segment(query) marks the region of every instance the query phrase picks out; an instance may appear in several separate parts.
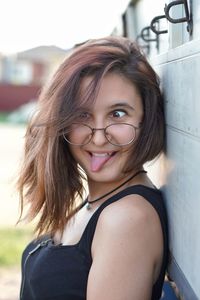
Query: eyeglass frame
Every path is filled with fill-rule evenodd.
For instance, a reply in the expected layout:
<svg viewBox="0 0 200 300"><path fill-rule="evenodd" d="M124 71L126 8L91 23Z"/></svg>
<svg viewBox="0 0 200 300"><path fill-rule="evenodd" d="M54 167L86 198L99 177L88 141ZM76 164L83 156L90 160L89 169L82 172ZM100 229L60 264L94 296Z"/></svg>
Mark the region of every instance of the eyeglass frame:
<svg viewBox="0 0 200 300"><path fill-rule="evenodd" d="M141 127L141 122L139 126L140 127L135 126L135 125L123 122L124 123L114 123L110 124L103 128L94 128L88 125L89 124L81 123L72 123L72 125L75 124L79 125L83 125L91 129L91 137L87 143L80 144L76 144L69 141L66 137L64 133L62 133L64 140L70 144L76 146L84 146L90 143L96 131L99 130L104 131L104 135L107 141L111 144L115 146L126 146L134 142L136 135L136 130L140 129ZM109 141L106 135L106 129L111 126L114 125L119 125L121 124L128 125L134 128L135 132L135 135L133 139L129 142L125 144L115 144Z"/></svg>

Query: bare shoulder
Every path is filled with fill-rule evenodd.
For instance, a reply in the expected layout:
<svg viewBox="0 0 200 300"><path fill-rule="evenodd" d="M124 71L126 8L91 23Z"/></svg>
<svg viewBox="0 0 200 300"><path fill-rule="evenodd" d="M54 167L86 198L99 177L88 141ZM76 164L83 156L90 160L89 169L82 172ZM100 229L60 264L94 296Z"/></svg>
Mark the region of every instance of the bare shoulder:
<svg viewBox="0 0 200 300"><path fill-rule="evenodd" d="M136 194L132 195L129 195L109 205L102 211L97 224L92 250L94 254L100 249L100 245L104 245L110 252L115 251L117 256L116 247L119 249L119 245L125 248L127 254L129 248L131 252L131 257L134 252L136 259L142 255L149 259L149 263L155 267L154 274L154 280L157 276L161 267L163 248L163 239L162 230L158 214L152 205L142 196Z"/></svg>
<svg viewBox="0 0 200 300"><path fill-rule="evenodd" d="M129 195L107 206L102 212L98 221L92 245L92 251L93 261L89 277L88 286L88 299L99 299L98 294L100 290L105 290L102 299L149 299L153 284L158 277L162 261L163 246L162 231L159 218L153 206L145 199L138 195ZM126 283L126 289L124 283L124 278ZM102 278L102 273L105 276Z"/></svg>
<svg viewBox="0 0 200 300"><path fill-rule="evenodd" d="M143 197L137 194L133 194L124 197L118 201L115 202L107 206L102 212L99 219L98 223L98 227L104 229L110 230L112 232L113 228L116 232L116 227L119 235L121 233L123 234L125 230L136 230L140 231L143 229L150 231L153 227L155 230L155 226L160 228L160 221L157 213L153 206Z"/></svg>

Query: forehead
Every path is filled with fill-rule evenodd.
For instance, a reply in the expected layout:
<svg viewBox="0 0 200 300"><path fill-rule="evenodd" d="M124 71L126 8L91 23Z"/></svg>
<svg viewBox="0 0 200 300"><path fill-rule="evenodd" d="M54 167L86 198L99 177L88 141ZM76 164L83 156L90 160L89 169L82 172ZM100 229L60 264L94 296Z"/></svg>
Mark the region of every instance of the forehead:
<svg viewBox="0 0 200 300"><path fill-rule="evenodd" d="M117 102L122 103L128 103L133 105L137 105L141 106L142 104L141 98L138 91L136 86L129 80L122 75L115 73L109 73L104 76L101 80L97 93L94 97L94 101L90 102L90 109L94 106L111 106L116 104ZM81 86L81 90L84 94L92 88L94 77L90 76L91 77L85 77L82 82Z"/></svg>

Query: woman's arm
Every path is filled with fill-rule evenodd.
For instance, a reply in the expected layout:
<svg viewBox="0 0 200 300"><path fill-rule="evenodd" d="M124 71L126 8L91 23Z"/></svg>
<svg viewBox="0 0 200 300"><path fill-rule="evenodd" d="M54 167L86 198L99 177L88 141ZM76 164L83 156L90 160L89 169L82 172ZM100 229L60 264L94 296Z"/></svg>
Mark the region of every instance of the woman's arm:
<svg viewBox="0 0 200 300"><path fill-rule="evenodd" d="M87 300L147 300L151 299L152 286L158 276L162 260L163 244L162 231L158 215L152 206L143 197L136 195L130 195L106 207L102 212L98 221L92 246L92 251L93 261L89 275L87 291Z"/></svg>

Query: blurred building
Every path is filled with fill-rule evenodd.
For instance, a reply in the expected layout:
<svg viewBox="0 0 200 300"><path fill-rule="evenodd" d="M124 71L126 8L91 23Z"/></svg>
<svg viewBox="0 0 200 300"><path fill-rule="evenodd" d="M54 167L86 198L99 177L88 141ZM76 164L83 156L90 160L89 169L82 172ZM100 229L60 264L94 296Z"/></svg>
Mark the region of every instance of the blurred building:
<svg viewBox="0 0 200 300"><path fill-rule="evenodd" d="M9 112L14 110L24 104L37 99L42 86L58 65L64 58L68 51L59 48L54 46L42 46L31 49L9 56L0 55L0 111Z"/></svg>

